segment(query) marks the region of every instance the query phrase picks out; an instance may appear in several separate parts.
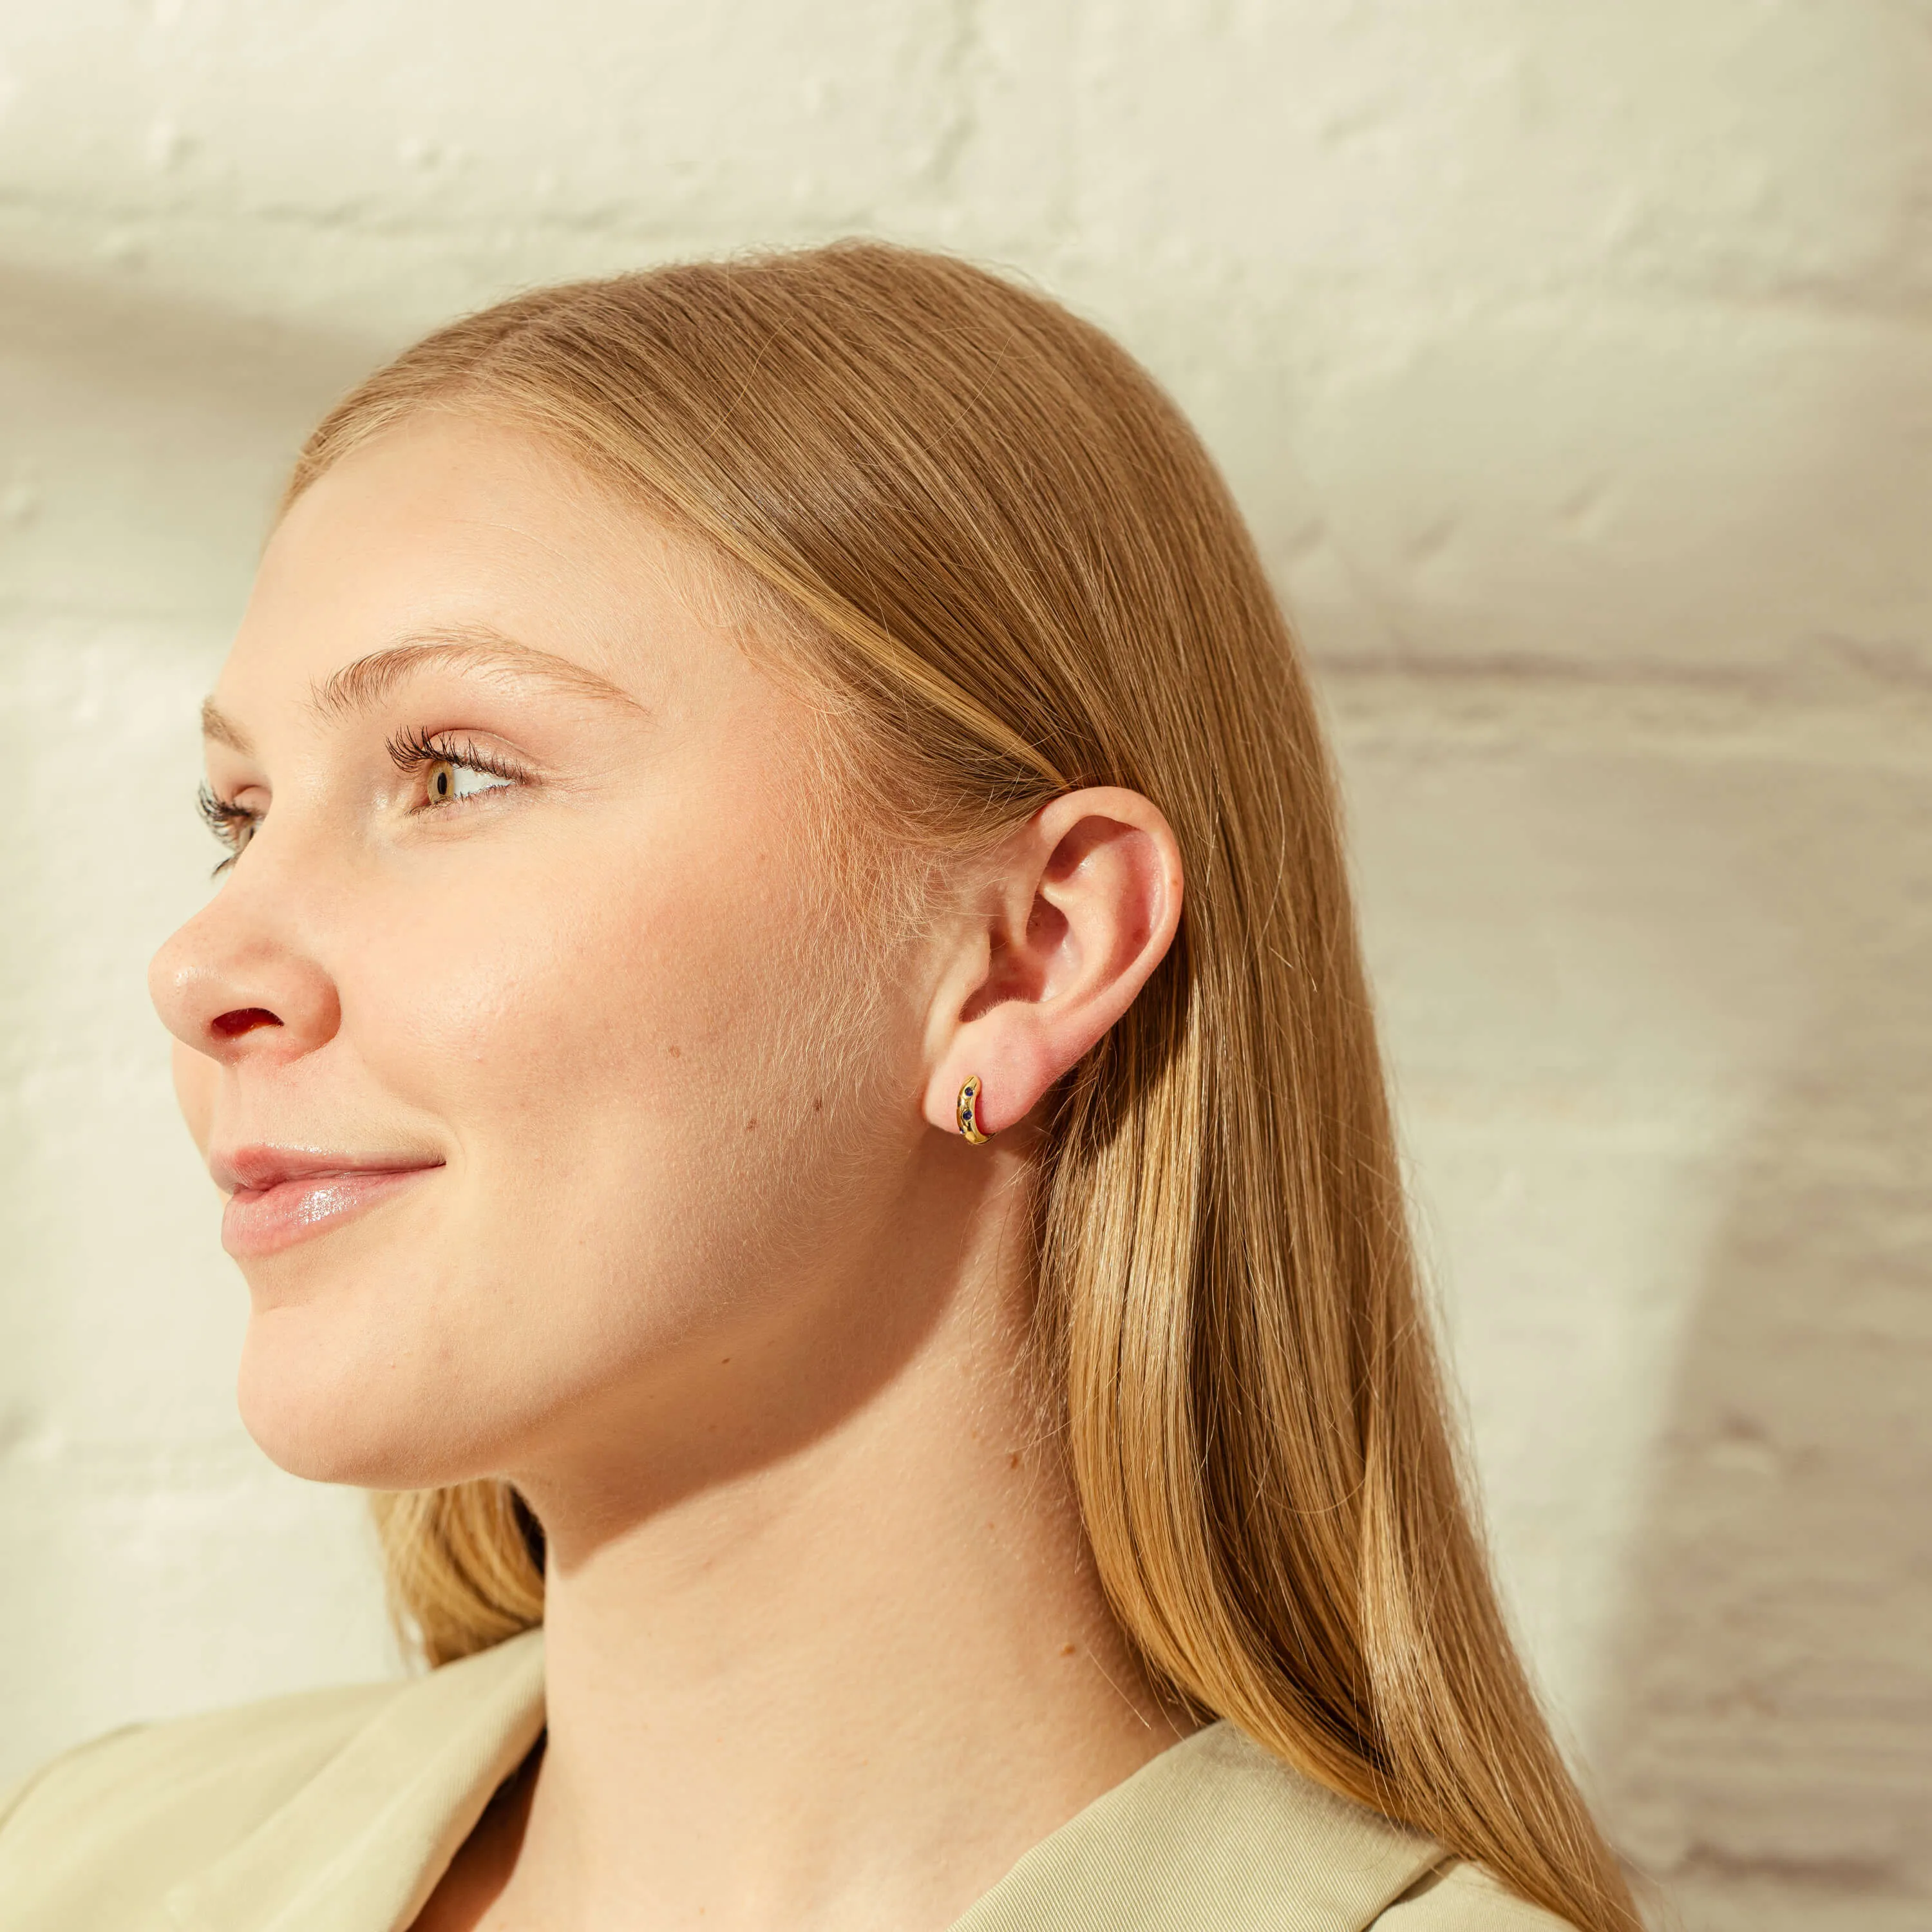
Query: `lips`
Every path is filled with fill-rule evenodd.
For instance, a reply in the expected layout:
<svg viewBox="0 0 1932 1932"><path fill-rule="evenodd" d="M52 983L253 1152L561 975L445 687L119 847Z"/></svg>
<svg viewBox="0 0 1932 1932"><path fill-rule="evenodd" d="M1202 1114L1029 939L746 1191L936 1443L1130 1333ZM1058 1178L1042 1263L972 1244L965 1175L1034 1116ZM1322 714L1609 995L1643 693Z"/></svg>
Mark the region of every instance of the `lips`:
<svg viewBox="0 0 1932 1932"><path fill-rule="evenodd" d="M327 1232L401 1193L443 1164L436 1156L346 1155L251 1145L218 1154L209 1163L217 1184L230 1194L223 1216L222 1244L237 1259L269 1255Z"/></svg>

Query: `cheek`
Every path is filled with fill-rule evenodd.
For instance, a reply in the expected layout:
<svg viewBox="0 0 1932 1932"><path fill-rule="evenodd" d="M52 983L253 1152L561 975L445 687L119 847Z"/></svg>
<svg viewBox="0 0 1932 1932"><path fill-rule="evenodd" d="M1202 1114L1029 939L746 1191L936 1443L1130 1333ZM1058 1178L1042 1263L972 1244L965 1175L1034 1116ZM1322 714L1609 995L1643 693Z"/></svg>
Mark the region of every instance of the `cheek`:
<svg viewBox="0 0 1932 1932"><path fill-rule="evenodd" d="M584 840L496 875L481 904L446 902L439 918L416 899L408 920L371 936L362 998L344 988L344 1021L382 1084L435 1118L452 1144L460 1215L446 1246L472 1259L478 1294L496 1307L510 1280L542 1281L608 1339L690 1329L777 1274L782 1252L865 1177L892 1112L893 1072L914 1031L880 1024L852 968L860 949L831 928L804 852L743 835L634 845ZM916 1110L916 1072L904 1083L908 1118Z"/></svg>
<svg viewBox="0 0 1932 1932"><path fill-rule="evenodd" d="M486 892L435 908L413 900L408 916L370 934L361 948L360 996L344 987L344 1022L360 1055L406 1097L437 1114L466 1151L501 1155L526 1138L574 1139L614 1111L641 1118L690 1108L721 1081L730 1086L736 1052L802 989L773 961L797 920L776 874L724 882L705 864L580 845L566 855L498 873Z"/></svg>

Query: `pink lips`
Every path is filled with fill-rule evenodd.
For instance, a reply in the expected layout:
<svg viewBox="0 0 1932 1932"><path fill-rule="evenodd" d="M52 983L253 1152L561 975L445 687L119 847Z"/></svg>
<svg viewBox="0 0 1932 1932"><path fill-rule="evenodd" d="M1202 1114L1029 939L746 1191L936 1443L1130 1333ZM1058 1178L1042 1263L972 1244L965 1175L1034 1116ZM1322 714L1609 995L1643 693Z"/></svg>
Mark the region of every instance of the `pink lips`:
<svg viewBox="0 0 1932 1932"><path fill-rule="evenodd" d="M215 1155L209 1163L217 1184L231 1196L224 1213L222 1234L224 1248L237 1259L271 1254L337 1226L365 1209L392 1197L442 1163L434 1158L349 1156L251 1145Z"/></svg>

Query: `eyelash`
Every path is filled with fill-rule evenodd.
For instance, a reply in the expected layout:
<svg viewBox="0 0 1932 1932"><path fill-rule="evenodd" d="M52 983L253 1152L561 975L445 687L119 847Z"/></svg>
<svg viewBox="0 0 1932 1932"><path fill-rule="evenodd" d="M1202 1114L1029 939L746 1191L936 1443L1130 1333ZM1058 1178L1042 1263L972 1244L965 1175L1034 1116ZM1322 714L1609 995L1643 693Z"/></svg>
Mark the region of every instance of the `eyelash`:
<svg viewBox="0 0 1932 1932"><path fill-rule="evenodd" d="M429 734L413 729L388 740L385 749L398 771L408 774L436 762L446 761L515 782L525 781L529 775L522 767L478 749L470 740L459 741L448 733Z"/></svg>
<svg viewBox="0 0 1932 1932"><path fill-rule="evenodd" d="M384 748L396 770L406 775L443 761L518 783L526 782L529 774L522 768L496 755L482 752L470 740L458 740L447 733L429 733L416 728L387 740ZM214 869L218 878L234 865L264 814L218 795L205 783L198 789L197 805L201 818L215 837L230 849ZM446 812L468 802L458 798L430 806L426 802L412 808Z"/></svg>
<svg viewBox="0 0 1932 1932"><path fill-rule="evenodd" d="M204 782L197 792L197 808L204 823L220 842L229 848L228 855L214 868L214 876L219 877L235 863L260 814L232 801L220 798Z"/></svg>

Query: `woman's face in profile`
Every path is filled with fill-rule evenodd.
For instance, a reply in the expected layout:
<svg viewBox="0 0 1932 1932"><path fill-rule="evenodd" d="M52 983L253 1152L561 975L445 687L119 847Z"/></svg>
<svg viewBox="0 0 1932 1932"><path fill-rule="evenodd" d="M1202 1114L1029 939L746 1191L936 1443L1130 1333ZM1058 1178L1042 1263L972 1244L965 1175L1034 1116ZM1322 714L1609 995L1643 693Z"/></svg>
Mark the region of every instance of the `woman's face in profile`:
<svg viewBox="0 0 1932 1932"><path fill-rule="evenodd" d="M223 1233L251 1292L240 1398L250 1431L285 1467L323 1478L412 1487L526 1466L564 1467L619 1431L663 1460L692 1426L784 1432L892 1344L884 1226L899 1227L919 1162L922 953L890 962L830 903L819 852L814 721L807 701L740 648L695 550L530 437L454 416L428 415L362 445L299 498L275 533L210 712L209 789L237 852L212 901L157 956L152 985L172 1031L181 1105L228 1202ZM879 1307L853 1306L851 1282L878 1279ZM800 1390L801 1350L824 1370Z"/></svg>

